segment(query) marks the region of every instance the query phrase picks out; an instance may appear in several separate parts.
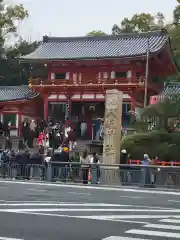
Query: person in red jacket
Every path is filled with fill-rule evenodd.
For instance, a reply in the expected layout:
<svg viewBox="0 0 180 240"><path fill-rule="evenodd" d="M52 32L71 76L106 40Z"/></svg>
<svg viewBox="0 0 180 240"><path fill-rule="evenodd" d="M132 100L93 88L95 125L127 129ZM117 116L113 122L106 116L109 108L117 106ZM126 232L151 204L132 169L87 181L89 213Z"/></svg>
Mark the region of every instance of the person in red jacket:
<svg viewBox="0 0 180 240"><path fill-rule="evenodd" d="M39 146L45 146L45 145L47 138L46 134L43 132L41 132L38 137L37 142Z"/></svg>

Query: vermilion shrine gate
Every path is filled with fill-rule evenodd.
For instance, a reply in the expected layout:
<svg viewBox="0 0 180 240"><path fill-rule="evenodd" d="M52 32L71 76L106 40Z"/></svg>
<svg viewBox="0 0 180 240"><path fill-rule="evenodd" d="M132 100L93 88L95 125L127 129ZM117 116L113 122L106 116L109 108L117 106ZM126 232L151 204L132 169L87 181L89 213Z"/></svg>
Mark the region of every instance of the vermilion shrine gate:
<svg viewBox="0 0 180 240"><path fill-rule="evenodd" d="M147 50L149 50L149 70L147 87L148 99L153 95L158 94L164 86L156 81L155 78L171 75L176 72L176 66L172 59L170 39L166 33L160 32L155 32L136 34L125 34L114 36L77 37L63 38L49 37L45 36L41 45L36 51L28 55L20 57L20 61L31 65L31 77L29 83L30 92L35 92L39 95L33 101L38 102L43 110L43 116L38 115L46 119L51 116L58 120L71 119L72 122L77 122L83 119L88 123L89 138L92 133L92 123L97 129L99 126L99 119L104 116L104 109L105 93L107 89L117 89L123 92L122 123L124 127L128 124L128 113L130 110L135 111L137 107L143 107L146 74ZM18 101L9 104L14 106L18 109L19 123L22 117L24 105L26 104L35 109L35 105L28 100L23 102L23 106L19 107Z"/></svg>

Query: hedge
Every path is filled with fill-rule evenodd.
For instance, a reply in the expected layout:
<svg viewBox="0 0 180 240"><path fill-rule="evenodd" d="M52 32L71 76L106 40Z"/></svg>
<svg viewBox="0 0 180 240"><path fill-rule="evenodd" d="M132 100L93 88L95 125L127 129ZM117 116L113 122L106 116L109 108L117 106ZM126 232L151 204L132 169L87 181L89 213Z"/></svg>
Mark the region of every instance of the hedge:
<svg viewBox="0 0 180 240"><path fill-rule="evenodd" d="M122 140L121 145L121 150L126 149L133 159L139 160L143 159L143 155L146 153L147 154L151 157L156 156L158 156L159 159L163 161L175 161L180 162L180 133L171 133L156 131L150 131L152 132L144 133L138 133L124 137Z"/></svg>

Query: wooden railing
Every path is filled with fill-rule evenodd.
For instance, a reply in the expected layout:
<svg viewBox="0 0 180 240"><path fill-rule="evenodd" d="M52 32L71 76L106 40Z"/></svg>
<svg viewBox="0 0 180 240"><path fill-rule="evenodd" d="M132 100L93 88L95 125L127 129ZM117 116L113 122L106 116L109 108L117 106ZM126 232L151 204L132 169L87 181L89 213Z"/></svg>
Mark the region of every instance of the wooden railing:
<svg viewBox="0 0 180 240"><path fill-rule="evenodd" d="M71 80L56 80L58 79L52 80L43 80L40 78L32 78L29 80L29 84L35 86L44 86L55 85L59 86L64 85L70 86L85 85L97 85L97 86L102 84L103 85L125 85L143 85L144 83L144 78L130 78L112 79L94 79L90 80L86 78L79 79L75 81Z"/></svg>

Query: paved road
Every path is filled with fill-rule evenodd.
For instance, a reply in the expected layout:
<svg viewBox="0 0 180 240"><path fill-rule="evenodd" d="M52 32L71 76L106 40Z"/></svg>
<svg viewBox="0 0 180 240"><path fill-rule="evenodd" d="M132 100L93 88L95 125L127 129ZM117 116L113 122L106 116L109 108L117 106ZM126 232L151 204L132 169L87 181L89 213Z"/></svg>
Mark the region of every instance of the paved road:
<svg viewBox="0 0 180 240"><path fill-rule="evenodd" d="M11 240L15 239L34 240L71 240L100 240L104 239L109 240L125 240L150 239L154 240L165 239L180 239L180 192L167 192L163 191L123 188L89 187L70 185L24 183L0 182L0 240Z"/></svg>

